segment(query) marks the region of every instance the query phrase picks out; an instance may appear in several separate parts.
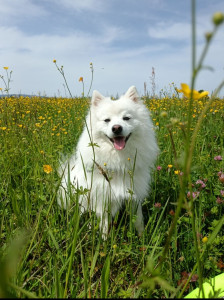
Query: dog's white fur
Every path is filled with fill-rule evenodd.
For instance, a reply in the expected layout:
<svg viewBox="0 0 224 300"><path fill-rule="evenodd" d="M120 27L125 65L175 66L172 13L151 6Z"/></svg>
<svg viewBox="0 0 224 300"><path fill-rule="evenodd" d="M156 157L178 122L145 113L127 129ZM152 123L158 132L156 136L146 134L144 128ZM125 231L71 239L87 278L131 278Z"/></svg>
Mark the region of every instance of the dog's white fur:
<svg viewBox="0 0 224 300"><path fill-rule="evenodd" d="M86 118L86 125L80 138L77 145L76 150L61 168L62 180L62 186L60 189L61 196L59 200L64 207L69 203L68 190L68 177L69 177L75 191L78 188L88 189L89 192L79 195L79 202L82 210L90 209L95 211L97 215L101 218L101 227L103 235L107 236L108 230L108 215L114 216L120 208L125 200L131 199L133 210L136 214L135 226L139 234L143 233L144 227L141 203L149 193L151 177L150 170L154 165L158 152L158 148L152 123L149 112L140 98L135 87L131 86L125 94L117 100L112 100L108 97L104 97L97 91L93 92L90 110ZM129 137L127 141L124 140Z"/></svg>

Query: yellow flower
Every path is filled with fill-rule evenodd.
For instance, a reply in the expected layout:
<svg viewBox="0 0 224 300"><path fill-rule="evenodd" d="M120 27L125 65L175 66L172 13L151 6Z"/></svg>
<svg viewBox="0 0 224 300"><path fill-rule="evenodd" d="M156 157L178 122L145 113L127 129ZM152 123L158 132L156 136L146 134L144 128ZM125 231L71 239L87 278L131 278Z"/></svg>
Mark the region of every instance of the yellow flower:
<svg viewBox="0 0 224 300"><path fill-rule="evenodd" d="M164 118L167 117L168 113L166 111L162 111L160 114L160 116Z"/></svg>
<svg viewBox="0 0 224 300"><path fill-rule="evenodd" d="M44 172L48 174L52 172L53 170L51 166L49 165L43 165L43 168Z"/></svg>
<svg viewBox="0 0 224 300"><path fill-rule="evenodd" d="M207 243L208 239L206 236L202 238L202 242L205 243Z"/></svg>
<svg viewBox="0 0 224 300"><path fill-rule="evenodd" d="M0 91L2 91L2 88L0 88Z"/></svg>
<svg viewBox="0 0 224 300"><path fill-rule="evenodd" d="M180 174L180 170L176 170L173 172L177 175Z"/></svg>
<svg viewBox="0 0 224 300"><path fill-rule="evenodd" d="M183 83L181 83L181 89L176 89L179 93L183 93L186 98L190 99L191 97L191 92L192 94L192 96L194 100L197 100L204 97L208 95L210 93L207 91L199 92L195 90L193 90L193 94L191 90L187 84Z"/></svg>
<svg viewBox="0 0 224 300"><path fill-rule="evenodd" d="M173 166L174 165L170 164L169 163L168 168L172 168Z"/></svg>
<svg viewBox="0 0 224 300"><path fill-rule="evenodd" d="M53 63L56 63L56 60L54 58Z"/></svg>
<svg viewBox="0 0 224 300"><path fill-rule="evenodd" d="M2 67L6 70L8 70L8 67Z"/></svg>
<svg viewBox="0 0 224 300"><path fill-rule="evenodd" d="M80 77L79 80L79 82L83 82L83 77Z"/></svg>

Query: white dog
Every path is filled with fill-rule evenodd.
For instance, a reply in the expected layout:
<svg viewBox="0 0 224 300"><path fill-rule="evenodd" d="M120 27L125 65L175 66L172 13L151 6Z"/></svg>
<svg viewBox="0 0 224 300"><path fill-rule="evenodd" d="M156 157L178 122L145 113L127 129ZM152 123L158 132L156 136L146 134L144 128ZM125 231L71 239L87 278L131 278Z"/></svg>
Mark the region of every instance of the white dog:
<svg viewBox="0 0 224 300"><path fill-rule="evenodd" d="M70 158L61 168L62 182L59 201L64 207L69 203L68 180L71 182L74 194L81 189L89 191L85 193L79 193L79 201L82 211L90 209L96 212L97 216L101 219L100 225L102 230L102 234L106 237L108 233L108 216L114 216L121 207L125 200L131 200L133 212L136 216L135 226L139 234L143 233L144 227L141 202L149 195L150 181L151 181L150 170L154 165L158 152L158 147L156 142L154 130L149 112L142 101L139 97L135 87L131 86L125 94L117 100L112 100L108 97L104 97L97 91L93 92L90 110L87 116L85 127L77 145L76 151L72 154Z"/></svg>

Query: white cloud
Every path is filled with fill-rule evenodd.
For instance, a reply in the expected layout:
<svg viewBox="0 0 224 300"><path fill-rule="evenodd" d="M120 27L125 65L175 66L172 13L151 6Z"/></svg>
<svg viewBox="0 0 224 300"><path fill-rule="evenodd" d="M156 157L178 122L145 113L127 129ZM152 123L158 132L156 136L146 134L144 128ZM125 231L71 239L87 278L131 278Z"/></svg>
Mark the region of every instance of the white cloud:
<svg viewBox="0 0 224 300"><path fill-rule="evenodd" d="M157 23L153 28L149 28L148 31L149 36L153 38L159 39L163 39L182 40L189 40L190 36L190 32L191 28L189 23L172 23L168 24L165 22L159 22L161 23Z"/></svg>
<svg viewBox="0 0 224 300"><path fill-rule="evenodd" d="M104 0L57 0L57 5L67 8L67 9L71 9L79 12L84 10L95 11L99 11L99 12L103 11L106 4L106 1ZM55 1L54 0L50 0L53 2L51 3L55 3Z"/></svg>
<svg viewBox="0 0 224 300"><path fill-rule="evenodd" d="M7 24L13 23L25 17L29 17L30 18L35 17L46 16L48 15L47 11L34 2L29 0L0 0L1 13L0 24L4 24L9 23Z"/></svg>

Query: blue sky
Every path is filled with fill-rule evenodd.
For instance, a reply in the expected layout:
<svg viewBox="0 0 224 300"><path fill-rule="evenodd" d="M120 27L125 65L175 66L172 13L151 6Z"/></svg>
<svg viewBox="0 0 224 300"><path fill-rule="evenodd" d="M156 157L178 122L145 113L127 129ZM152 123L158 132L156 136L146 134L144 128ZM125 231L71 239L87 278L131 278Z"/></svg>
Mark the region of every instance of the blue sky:
<svg viewBox="0 0 224 300"><path fill-rule="evenodd" d="M84 77L85 93L88 89L91 80L90 63L93 62L94 72L93 88L107 96L121 94L125 92L131 85L135 85L142 96L144 92L144 82L146 82L148 91L152 91L150 78L153 66L155 70L156 93L159 94L160 90L170 91L170 86L173 81L179 88L181 82L190 83L191 71L191 0L59 0L0 0L0 74L5 75L4 66L8 66L12 73L11 93L40 94L50 96L65 96L65 92L63 79L52 62L55 58L59 66L63 65L67 80L71 91L74 96L80 96L82 92L82 84L78 81L80 76ZM195 88L213 91L224 78L224 26L221 26L212 44L204 64L214 67L214 71L204 70L198 75ZM204 34L212 30L213 26L211 19L214 12L219 11L224 12L224 0L197 0L197 57L201 52L205 42ZM0 87L4 87L0 81ZM220 95L224 95L223 90Z"/></svg>

